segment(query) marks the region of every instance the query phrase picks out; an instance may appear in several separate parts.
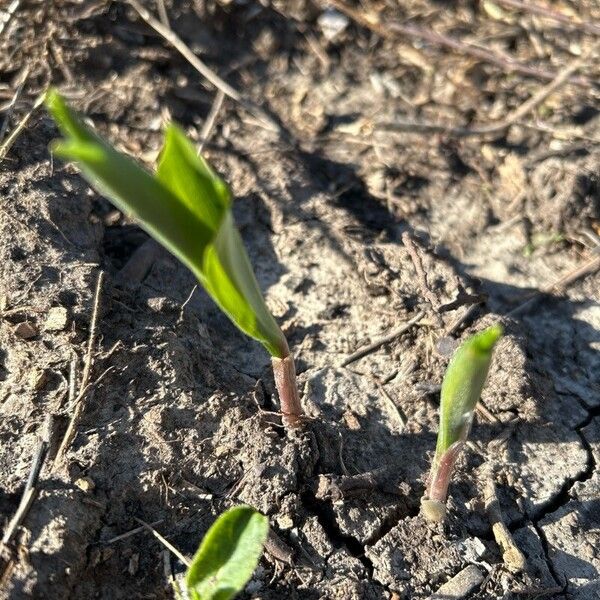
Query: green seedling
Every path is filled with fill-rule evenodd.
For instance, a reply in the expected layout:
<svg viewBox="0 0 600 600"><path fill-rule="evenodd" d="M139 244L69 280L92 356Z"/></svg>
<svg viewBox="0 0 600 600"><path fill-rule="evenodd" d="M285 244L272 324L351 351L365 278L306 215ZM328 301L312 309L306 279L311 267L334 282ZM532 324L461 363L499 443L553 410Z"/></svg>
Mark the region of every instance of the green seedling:
<svg viewBox="0 0 600 600"><path fill-rule="evenodd" d="M292 428L299 424L302 411L297 387L294 361L284 335L266 306L238 231L235 227L231 210L232 199L228 187L196 151L181 129L172 124L167 127L163 146L155 174L151 174L126 155L122 154L83 123L56 91L51 90L45 99L48 108L65 138L53 142L52 149L56 156L76 162L89 183L123 212L134 217L143 228L191 270L215 302L240 330L261 343L271 355L275 381L280 400L284 423Z"/></svg>
<svg viewBox="0 0 600 600"><path fill-rule="evenodd" d="M238 506L228 510L218 517L203 539L186 573L185 580L186 589L191 600L228 600L243 590L253 573L262 554L269 530L268 519L249 506Z"/></svg>
<svg viewBox="0 0 600 600"><path fill-rule="evenodd" d="M441 521L445 518L447 493L454 465L467 438L471 427L474 411L487 377L492 358L493 348L503 332L501 325L496 324L469 338L457 349L448 366L443 381L441 390L440 423L436 449L430 474L427 492L421 502L423 515L429 520Z"/></svg>

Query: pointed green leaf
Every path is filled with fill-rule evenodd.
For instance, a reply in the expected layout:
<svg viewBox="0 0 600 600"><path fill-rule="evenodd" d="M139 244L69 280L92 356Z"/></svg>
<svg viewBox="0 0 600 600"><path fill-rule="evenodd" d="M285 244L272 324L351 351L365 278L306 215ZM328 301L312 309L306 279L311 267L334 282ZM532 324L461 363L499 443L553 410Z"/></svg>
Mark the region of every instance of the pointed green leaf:
<svg viewBox="0 0 600 600"><path fill-rule="evenodd" d="M127 156L117 151L84 124L55 91L49 91L46 102L49 110L57 122L66 139L55 143L52 149L62 158L77 161L89 182L121 210L137 219L142 227L184 263L195 275L224 312L246 334L261 342L273 356L284 357L289 353L286 340L265 303L231 214L231 197L226 185L196 152L181 130L174 125L168 126L156 176L150 174Z"/></svg>
<svg viewBox="0 0 600 600"><path fill-rule="evenodd" d="M262 554L264 544L268 535L269 526L267 518L250 507L240 506L228 510L219 517L207 532L186 573L186 585L192 600L228 600L241 592L252 575Z"/></svg>
<svg viewBox="0 0 600 600"><path fill-rule="evenodd" d="M186 137L182 130L173 124L169 124L165 132L165 139L157 170L156 177L182 201L214 232L220 228L224 215L231 206L230 194L226 185L212 170L203 158L198 156L193 146Z"/></svg>
<svg viewBox="0 0 600 600"><path fill-rule="evenodd" d="M447 368L442 385L440 412L440 425L435 456L440 457L457 441L464 441L468 433L472 419L473 412L478 401L487 377L492 357L493 348L503 332L501 325L497 324L468 338L456 351Z"/></svg>
<svg viewBox="0 0 600 600"><path fill-rule="evenodd" d="M95 189L110 200L123 212L137 219L145 230L161 243L191 269L197 264L203 249L211 240L211 231L195 214L154 177L125 155L118 152L83 124L55 91L49 91L47 99L47 106L66 138L53 144L53 150L58 157L78 162L86 178Z"/></svg>

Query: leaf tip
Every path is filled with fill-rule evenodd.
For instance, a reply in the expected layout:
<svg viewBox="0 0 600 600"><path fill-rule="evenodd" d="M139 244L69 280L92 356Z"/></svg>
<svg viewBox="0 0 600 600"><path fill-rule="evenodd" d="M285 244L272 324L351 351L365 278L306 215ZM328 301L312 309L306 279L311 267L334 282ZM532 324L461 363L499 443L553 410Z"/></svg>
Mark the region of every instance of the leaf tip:
<svg viewBox="0 0 600 600"><path fill-rule="evenodd" d="M473 340L476 348L482 352L489 353L493 348L503 334L503 329L502 324L496 323L474 336Z"/></svg>

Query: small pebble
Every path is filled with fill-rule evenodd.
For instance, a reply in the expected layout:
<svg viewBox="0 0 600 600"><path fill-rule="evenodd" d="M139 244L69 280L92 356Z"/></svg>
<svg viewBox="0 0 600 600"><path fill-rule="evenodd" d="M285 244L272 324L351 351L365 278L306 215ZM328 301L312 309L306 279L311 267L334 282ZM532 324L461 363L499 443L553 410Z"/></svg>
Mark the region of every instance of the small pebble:
<svg viewBox="0 0 600 600"><path fill-rule="evenodd" d="M280 516L282 517L277 518L277 523L281 530L286 530L291 528L295 525L294 524L293 520L288 516L286 515Z"/></svg>
<svg viewBox="0 0 600 600"><path fill-rule="evenodd" d="M331 41L342 33L346 29L349 24L349 19L344 15L332 9L327 9L317 19L318 24L326 40Z"/></svg>
<svg viewBox="0 0 600 600"><path fill-rule="evenodd" d="M85 492L92 492L95 488L95 483L91 478L87 477L82 477L77 479L74 483L78 487Z"/></svg>
<svg viewBox="0 0 600 600"><path fill-rule="evenodd" d="M49 310L44 326L44 331L59 331L63 330L66 326L68 321L68 316L67 309L61 306L53 307Z"/></svg>
<svg viewBox="0 0 600 600"><path fill-rule="evenodd" d="M42 389L48 380L48 371L46 370L33 369L28 376L28 383L29 387L36 391L38 391Z"/></svg>

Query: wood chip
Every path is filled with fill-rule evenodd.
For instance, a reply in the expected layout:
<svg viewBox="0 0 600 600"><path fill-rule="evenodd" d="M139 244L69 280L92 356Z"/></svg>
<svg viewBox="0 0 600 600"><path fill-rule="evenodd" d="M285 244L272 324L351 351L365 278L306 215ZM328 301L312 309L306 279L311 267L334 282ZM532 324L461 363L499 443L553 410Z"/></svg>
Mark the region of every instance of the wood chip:
<svg viewBox="0 0 600 600"><path fill-rule="evenodd" d="M446 583L441 586L436 593L431 596L429 600L459 600L467 596L480 586L484 579L484 577L480 570L474 565L469 565L452 578Z"/></svg>
<svg viewBox="0 0 600 600"><path fill-rule="evenodd" d="M38 335L38 330L36 326L26 321L20 323L16 325L13 331L19 337L24 340L28 340Z"/></svg>
<svg viewBox="0 0 600 600"><path fill-rule="evenodd" d="M85 492L92 492L95 488L95 484L93 480L89 477L82 477L77 479L74 483L78 487Z"/></svg>

